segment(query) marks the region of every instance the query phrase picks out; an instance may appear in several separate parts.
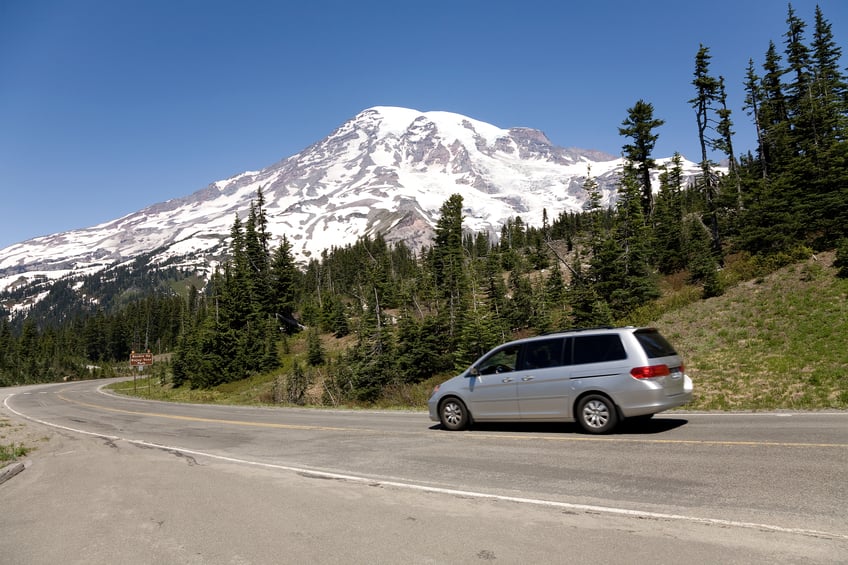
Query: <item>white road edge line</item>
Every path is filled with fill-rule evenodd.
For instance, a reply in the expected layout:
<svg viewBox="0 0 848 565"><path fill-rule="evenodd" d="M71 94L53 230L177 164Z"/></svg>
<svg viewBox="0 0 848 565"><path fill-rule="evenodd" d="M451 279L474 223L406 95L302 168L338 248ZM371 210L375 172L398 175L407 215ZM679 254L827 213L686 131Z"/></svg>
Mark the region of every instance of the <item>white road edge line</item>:
<svg viewBox="0 0 848 565"><path fill-rule="evenodd" d="M630 517L684 522L723 527L732 527L839 540L848 540L848 534L844 534L797 528L790 528L767 524L643 511L620 508L580 504L461 490L394 481L388 481L383 479L316 470L306 468L254 461L213 454L206 452L82 430L48 422L25 415L11 408L8 403L13 394L4 399L4 406L13 413L28 420L51 427L85 435L142 446L209 458L227 462L290 472L311 476L418 491L487 500L494 500L577 511L599 513Z"/></svg>

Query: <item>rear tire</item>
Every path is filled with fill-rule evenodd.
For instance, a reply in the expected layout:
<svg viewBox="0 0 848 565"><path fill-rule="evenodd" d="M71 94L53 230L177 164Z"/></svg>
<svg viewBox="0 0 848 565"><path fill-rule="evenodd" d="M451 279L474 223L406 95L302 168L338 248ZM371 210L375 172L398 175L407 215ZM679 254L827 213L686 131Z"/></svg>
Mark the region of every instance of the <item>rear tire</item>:
<svg viewBox="0 0 848 565"><path fill-rule="evenodd" d="M463 402L456 398L447 398L440 403L439 408L439 417L442 425L446 430L456 431L464 429L468 426L469 420L468 412Z"/></svg>
<svg viewBox="0 0 848 565"><path fill-rule="evenodd" d="M580 425L587 433L594 434L602 434L610 432L617 425L617 413L616 408L610 399L605 396L598 394L590 394L579 401L577 408L576 419Z"/></svg>

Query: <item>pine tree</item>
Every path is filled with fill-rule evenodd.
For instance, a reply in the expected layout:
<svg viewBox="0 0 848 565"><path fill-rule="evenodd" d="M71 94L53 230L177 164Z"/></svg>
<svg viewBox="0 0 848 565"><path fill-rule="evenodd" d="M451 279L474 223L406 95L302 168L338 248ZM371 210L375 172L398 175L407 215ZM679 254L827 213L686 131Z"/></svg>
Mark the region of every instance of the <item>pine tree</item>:
<svg viewBox="0 0 848 565"><path fill-rule="evenodd" d="M795 13L790 3L788 10L785 54L788 67L785 74L792 78L784 87L792 142L793 156L801 155L818 145L816 126L813 114L811 91L812 87L811 65L809 49L804 42L804 32L806 25Z"/></svg>
<svg viewBox="0 0 848 565"><path fill-rule="evenodd" d="M307 334L307 361L309 365L314 366L322 365L325 361L325 355L323 347L321 343L320 336L316 328L311 328Z"/></svg>
<svg viewBox="0 0 848 565"><path fill-rule="evenodd" d="M810 218L808 228L815 236L814 245L821 248L833 246L838 240L848 234L848 187L845 182L848 170L848 82L840 67L841 48L834 42L830 23L825 20L820 8L816 6L815 26L810 59L812 82L809 93L810 120L815 138L806 144L808 161L807 169L811 196L808 214Z"/></svg>
<svg viewBox="0 0 848 565"><path fill-rule="evenodd" d="M848 83L839 62L842 54L841 49L834 39L831 25L824 17L820 7L816 5L814 34L812 45L811 63L814 76L813 95L817 102L817 133L823 144L830 145L844 141L848 117Z"/></svg>
<svg viewBox="0 0 848 565"><path fill-rule="evenodd" d="M715 111L719 121L714 129L718 137L712 140L711 147L715 150L723 152L727 159L729 172L728 177L736 197L734 206L737 211L742 208L742 187L738 165L733 146L733 123L731 117L731 110L728 108L724 77L719 75L718 107ZM718 193L721 194L721 188Z"/></svg>
<svg viewBox="0 0 848 565"><path fill-rule="evenodd" d="M718 221L718 181L707 152L708 147L713 143L709 131L716 102L720 99L721 91L721 82L710 75L709 67L711 56L707 47L701 45L696 55L694 79L692 83L695 87L696 95L689 103L695 108L701 154L701 177L700 182L706 202L710 223L714 252L720 255L721 249Z"/></svg>
<svg viewBox="0 0 848 565"><path fill-rule="evenodd" d="M532 287L528 278L521 270L515 269L509 274L508 287L511 292L511 298L509 302L508 318L511 328L515 330L530 327L534 318L533 296Z"/></svg>
<svg viewBox="0 0 848 565"><path fill-rule="evenodd" d="M441 299L445 301L449 324L449 339L455 339L461 327L467 302L468 284L462 242L462 197L458 194L454 194L443 204L436 227L432 252L432 268L436 287L439 291Z"/></svg>
<svg viewBox="0 0 848 565"><path fill-rule="evenodd" d="M302 279L293 257L291 245L285 235L279 245L274 251L271 266L270 284L271 290L271 312L280 322L280 326L284 328L287 333L292 333L298 329L299 325L294 318L295 305L299 294L299 288Z"/></svg>
<svg viewBox="0 0 848 565"><path fill-rule="evenodd" d="M379 310L376 304L367 304L366 309L367 314L361 318L358 333L359 338L355 346L346 354L346 362L351 372L351 381L355 398L360 401L367 402L373 402L381 395L384 388L397 375L396 362L397 357L391 330L381 322Z"/></svg>
<svg viewBox="0 0 848 565"><path fill-rule="evenodd" d="M258 203L251 202L248 219L245 224L244 239L244 249L247 271L247 275L251 281L252 294L251 298L258 315L273 313L272 285L270 267L270 252L268 246L269 237L266 230L267 219L262 208L263 196L260 188L258 192Z"/></svg>
<svg viewBox="0 0 848 565"><path fill-rule="evenodd" d="M671 162L671 168L664 171L660 174L660 186L656 200L653 226L654 258L657 267L661 273L669 274L682 270L685 264L681 242L681 222L683 214L683 204L682 193L683 179L682 158L679 153L675 153Z"/></svg>
<svg viewBox="0 0 848 565"><path fill-rule="evenodd" d="M752 117L754 124L757 141L757 162L761 167L763 179L768 176L767 165L765 157L764 132L761 123L762 115L761 117L762 94L760 84L761 78L757 75L753 59L749 59L744 86L745 96L743 109L745 109L748 115ZM753 158L748 161L754 163Z"/></svg>
<svg viewBox="0 0 848 565"><path fill-rule="evenodd" d="M300 363L295 361L286 382L286 391L287 401L291 404L302 405L304 402L305 395L309 385L308 379Z"/></svg>
<svg viewBox="0 0 848 565"><path fill-rule="evenodd" d="M783 76L785 72L782 66L782 60L774 43L770 42L763 66L764 72L760 88L761 98L759 123L762 129L762 158L764 162L764 168L769 172L769 178L780 173L782 167L790 160L792 155L790 147L789 134L790 129L787 103L783 88Z"/></svg>
<svg viewBox="0 0 848 565"><path fill-rule="evenodd" d="M600 243L599 247L593 251L589 277L594 283L594 291L606 300L615 318L621 318L637 307L660 296L659 289L656 277L650 267L650 231L645 222L641 207L639 182L634 176L632 172L623 174L620 185L615 228Z"/></svg>
<svg viewBox="0 0 848 565"><path fill-rule="evenodd" d="M694 283L699 283L703 285L703 297L708 298L722 294L722 290L718 275L718 265L711 252L709 231L698 216L693 213L686 217L681 235L685 241L687 264L690 273L689 282Z"/></svg>
<svg viewBox="0 0 848 565"><path fill-rule="evenodd" d="M641 183L641 201L644 218L650 218L653 211L653 195L651 183L651 169L657 165L651 155L658 137L653 131L664 124L664 120L654 118L654 110L653 105L640 99L628 111L628 116L622 123L623 128L619 128L619 134L632 139L632 143L624 144L623 153L626 160L626 166L634 166L638 171L638 177Z"/></svg>
<svg viewBox="0 0 848 565"><path fill-rule="evenodd" d="M588 274L584 274L579 255L577 256L574 267L575 272L567 291L567 299L571 309L571 326L575 328L607 326L613 324L613 316L608 304L596 291L593 282Z"/></svg>
<svg viewBox="0 0 848 565"><path fill-rule="evenodd" d="M595 241L601 236L602 226L601 218L602 206L602 197L597 180L591 175L591 165L587 165L587 174L583 184L583 188L587 194L587 199L584 205L584 211L588 217L589 223L588 229L591 241Z"/></svg>
<svg viewBox="0 0 848 565"><path fill-rule="evenodd" d="M560 311L565 307L566 291L566 287L562 271L559 265L559 261L554 261L549 273L545 280L544 290L543 295L550 310L556 312Z"/></svg>

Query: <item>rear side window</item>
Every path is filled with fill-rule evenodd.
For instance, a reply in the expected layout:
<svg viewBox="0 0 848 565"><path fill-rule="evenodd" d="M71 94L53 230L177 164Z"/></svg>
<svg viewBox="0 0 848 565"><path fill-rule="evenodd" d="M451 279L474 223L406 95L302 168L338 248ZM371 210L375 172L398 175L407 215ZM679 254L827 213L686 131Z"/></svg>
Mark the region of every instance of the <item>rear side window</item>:
<svg viewBox="0 0 848 565"><path fill-rule="evenodd" d="M520 366L521 370L528 370L555 367L563 365L563 345L565 340L562 338L555 338L528 342L524 344L521 359Z"/></svg>
<svg viewBox="0 0 848 565"><path fill-rule="evenodd" d="M668 341L656 330L651 329L649 330L637 330L634 335L645 351L648 358L657 358L677 355L677 353Z"/></svg>
<svg viewBox="0 0 848 565"><path fill-rule="evenodd" d="M628 358L620 338L617 334L602 334L600 335L578 336L574 338L573 355L573 364L581 364L622 360Z"/></svg>

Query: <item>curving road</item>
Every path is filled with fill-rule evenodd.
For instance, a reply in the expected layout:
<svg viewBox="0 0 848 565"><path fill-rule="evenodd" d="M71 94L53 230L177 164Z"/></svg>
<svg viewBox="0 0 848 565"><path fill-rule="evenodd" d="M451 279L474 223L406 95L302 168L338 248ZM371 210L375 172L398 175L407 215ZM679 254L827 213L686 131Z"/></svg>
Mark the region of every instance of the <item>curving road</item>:
<svg viewBox="0 0 848 565"><path fill-rule="evenodd" d="M102 381L0 389L4 413L45 429L53 438L35 452L26 471L0 487L0 555L20 563L113 563L367 563L480 563L565 563L582 561L674 563L684 555L692 562L840 562L848 551L848 412L808 413L701 414L676 412L604 437L585 436L573 425L489 426L458 433L442 431L419 412L315 410L172 404L114 396L101 390Z"/></svg>

